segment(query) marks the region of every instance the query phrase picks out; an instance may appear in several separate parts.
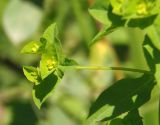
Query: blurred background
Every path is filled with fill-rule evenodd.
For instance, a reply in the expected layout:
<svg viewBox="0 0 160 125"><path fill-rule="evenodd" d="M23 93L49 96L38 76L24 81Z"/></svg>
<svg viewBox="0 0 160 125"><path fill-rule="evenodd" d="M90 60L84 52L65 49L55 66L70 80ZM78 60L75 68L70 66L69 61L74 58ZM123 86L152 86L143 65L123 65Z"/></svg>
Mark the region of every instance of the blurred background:
<svg viewBox="0 0 160 125"><path fill-rule="evenodd" d="M88 13L88 9L95 0L0 0L0 125L81 125L87 116L91 104L102 91L116 81L125 77L129 77L133 78L142 74L118 71L67 71L61 83L56 87L55 91L50 98L46 101L41 110L37 109L32 100L31 92L32 88L32 84L24 77L22 70L22 65L37 65L40 57L33 55L24 55L20 54L21 48L28 42L32 40L38 40L43 33L43 32L51 23L56 22L59 29L59 37L62 43L63 48L66 55L75 60L82 65L115 66L120 66L144 69L148 68L146 64L140 44L142 44L143 38L143 33L137 28L133 30L127 29L121 29L116 31L100 40L95 44L89 48L88 44L103 26L94 20ZM155 88L152 93L151 100L140 109L145 125L158 125L158 90Z"/></svg>

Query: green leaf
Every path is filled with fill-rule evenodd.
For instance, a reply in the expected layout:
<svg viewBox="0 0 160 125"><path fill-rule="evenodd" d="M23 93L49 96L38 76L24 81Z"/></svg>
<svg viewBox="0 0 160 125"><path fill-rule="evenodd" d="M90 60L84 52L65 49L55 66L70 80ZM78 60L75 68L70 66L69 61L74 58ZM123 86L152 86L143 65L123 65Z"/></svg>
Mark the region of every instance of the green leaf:
<svg viewBox="0 0 160 125"><path fill-rule="evenodd" d="M142 117L139 115L138 109L134 109L136 110L132 110L123 118L124 124L125 125L143 125Z"/></svg>
<svg viewBox="0 0 160 125"><path fill-rule="evenodd" d="M128 24L126 25L129 27L138 27L142 29L143 29L153 24L157 16L158 15L154 15L150 16L142 18L138 18L129 20Z"/></svg>
<svg viewBox="0 0 160 125"><path fill-rule="evenodd" d="M151 40L154 46L160 51L160 29L159 31L160 27L160 24L155 23L155 24L151 26L146 29L147 34ZM160 21L160 17L158 17L158 21Z"/></svg>
<svg viewBox="0 0 160 125"><path fill-rule="evenodd" d="M47 42L46 47L46 53L49 54L50 54L56 58L56 60L60 63L62 63L64 60L64 55L63 53L61 44L58 38L58 31L56 23L54 23L50 25L45 31L43 35L43 38L46 39Z"/></svg>
<svg viewBox="0 0 160 125"><path fill-rule="evenodd" d="M117 119L113 119L110 123L109 125L125 125L123 122L123 120L119 118L115 118Z"/></svg>
<svg viewBox="0 0 160 125"><path fill-rule="evenodd" d="M132 19L143 18L154 15L159 13L160 9L159 10L160 5L160 1L158 0L149 1L139 0L128 1L124 0L110 0L111 4L113 8L113 13L117 14L121 16L123 16L123 18L128 19Z"/></svg>
<svg viewBox="0 0 160 125"><path fill-rule="evenodd" d="M60 65L65 66L71 66L78 65L78 63L74 60L73 59L65 58L64 62Z"/></svg>
<svg viewBox="0 0 160 125"><path fill-rule="evenodd" d="M128 78L120 80L115 83L110 87L102 92L95 102L93 104L90 109L89 117L87 121L88 125L97 121L104 120L109 120L114 118L124 113L137 108L144 104L146 102L150 99L150 94L155 84L153 76L145 74L142 77L133 79Z"/></svg>
<svg viewBox="0 0 160 125"><path fill-rule="evenodd" d="M143 125L142 118L139 114L138 109L134 109L134 110L129 111L126 116L122 119L123 118L119 118L113 119L110 123L110 125Z"/></svg>
<svg viewBox="0 0 160 125"><path fill-rule="evenodd" d="M42 54L43 53L45 48L46 42L44 39L39 40L41 41L33 41L29 43L22 48L21 53L26 54Z"/></svg>
<svg viewBox="0 0 160 125"><path fill-rule="evenodd" d="M151 41L150 37L146 36L144 40L143 46L144 52L146 59L147 62L149 67L150 67L151 72L153 73L158 84L160 87L160 51L154 46L152 41Z"/></svg>
<svg viewBox="0 0 160 125"><path fill-rule="evenodd" d="M30 66L24 66L23 69L24 74L28 80L36 84L38 84L38 83L40 79L37 68Z"/></svg>
<svg viewBox="0 0 160 125"><path fill-rule="evenodd" d="M101 4L97 3L95 3L91 9L89 9L90 14L96 19L102 23L106 25L105 26L104 29L97 34L89 44L90 45L94 44L95 42L104 36L109 34L116 30L117 28L125 25L126 20L123 20L122 17L113 13L112 12L112 8L108 2L103 4L103 1Z"/></svg>
<svg viewBox="0 0 160 125"><path fill-rule="evenodd" d="M109 13L105 10L91 9L89 9L89 13L98 21L108 26L111 26L111 22L112 21L108 20L108 14L106 13Z"/></svg>
<svg viewBox="0 0 160 125"><path fill-rule="evenodd" d="M89 44L89 46L90 46L99 40L103 37L113 32L119 28L119 27L114 28L116 27L109 27L107 26L103 28L93 39Z"/></svg>
<svg viewBox="0 0 160 125"><path fill-rule="evenodd" d="M32 92L32 94L34 102L39 109L40 109L42 104L49 96L54 89L56 85L61 79L62 78L59 78L56 74L52 72L51 74L50 74L44 79L40 82L40 84L34 86Z"/></svg>
<svg viewBox="0 0 160 125"><path fill-rule="evenodd" d="M45 52L43 52L40 63L40 67L41 75L42 79L43 79L49 74L57 68L58 66L59 65L64 62L64 56L60 42L57 37L58 31L57 32L57 27L56 23L54 23L50 25L45 31L42 38L46 40L47 42L45 48Z"/></svg>
<svg viewBox="0 0 160 125"><path fill-rule="evenodd" d="M9 3L5 9L4 13L3 14L3 27L7 36L10 38L11 42L13 42L16 44L17 44L26 40L30 38L37 30L41 24L43 13L42 9L33 4L29 1L13 0L6 0L4 1L9 1ZM1 2L0 4L3 4L1 0ZM33 18L35 19L33 22Z"/></svg>
<svg viewBox="0 0 160 125"><path fill-rule="evenodd" d="M64 56L60 42L57 37L58 31L57 32L57 27L56 23L54 23L50 25L45 31L42 38L46 40L47 41L45 49L45 52L43 52L40 63L40 66L41 76L43 80L45 77L46 76L58 67L58 65L59 65L64 62Z"/></svg>
<svg viewBox="0 0 160 125"><path fill-rule="evenodd" d="M57 68L56 71L57 76L61 78L64 76L64 72L59 68Z"/></svg>

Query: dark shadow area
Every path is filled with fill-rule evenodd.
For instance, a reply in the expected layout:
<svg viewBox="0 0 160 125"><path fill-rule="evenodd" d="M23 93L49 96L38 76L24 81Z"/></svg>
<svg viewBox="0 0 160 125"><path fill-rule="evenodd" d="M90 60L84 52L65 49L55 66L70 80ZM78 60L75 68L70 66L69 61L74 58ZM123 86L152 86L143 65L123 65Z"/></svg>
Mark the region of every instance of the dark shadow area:
<svg viewBox="0 0 160 125"><path fill-rule="evenodd" d="M10 125L36 125L36 124L38 120L35 113L32 108L31 104L27 102L23 102L19 100L14 100L16 101L12 102L9 104L7 105L11 106L13 114L12 119L13 119Z"/></svg>
<svg viewBox="0 0 160 125"><path fill-rule="evenodd" d="M46 77L41 83L33 87L33 88L35 91L35 97L42 102L45 97L52 91L58 80L58 77L54 74L52 73Z"/></svg>

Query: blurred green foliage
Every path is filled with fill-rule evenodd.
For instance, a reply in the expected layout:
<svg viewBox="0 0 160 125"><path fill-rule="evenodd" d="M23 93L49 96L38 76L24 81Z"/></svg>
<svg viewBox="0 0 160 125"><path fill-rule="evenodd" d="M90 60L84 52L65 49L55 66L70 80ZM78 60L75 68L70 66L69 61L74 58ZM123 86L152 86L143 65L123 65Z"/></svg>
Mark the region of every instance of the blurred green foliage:
<svg viewBox="0 0 160 125"><path fill-rule="evenodd" d="M116 80L120 79L126 76L133 78L138 74L115 71L117 72L109 71L67 71L61 83L57 87L51 97L47 101L42 108L42 110L38 110L34 105L31 98L32 84L26 80L22 72L22 65L37 65L39 56L27 55L21 55L20 50L24 44L31 40L38 40L40 36L49 25L54 22L58 23L59 34L65 54L74 59L81 64L87 65L94 65L121 66L145 69L147 68L142 50L138 45L142 43L143 35L136 27L135 31L131 31L128 29L120 29L101 40L90 48L89 48L87 44L92 41L97 32L102 25L96 22L88 13L88 9L95 0L25 0L1 0L0 3L0 125L81 125L87 116L90 105L104 89L109 86ZM145 125L158 125L158 105L158 90L154 89L152 93L151 100L140 109ZM154 27L152 27L152 31L158 31L159 20L157 19ZM114 12L119 14L118 8L115 8ZM135 17L134 12L131 11L131 16ZM151 39L159 40L158 36ZM128 15L125 10L123 14ZM113 2L113 6L118 6ZM102 17L104 13L102 12Z"/></svg>

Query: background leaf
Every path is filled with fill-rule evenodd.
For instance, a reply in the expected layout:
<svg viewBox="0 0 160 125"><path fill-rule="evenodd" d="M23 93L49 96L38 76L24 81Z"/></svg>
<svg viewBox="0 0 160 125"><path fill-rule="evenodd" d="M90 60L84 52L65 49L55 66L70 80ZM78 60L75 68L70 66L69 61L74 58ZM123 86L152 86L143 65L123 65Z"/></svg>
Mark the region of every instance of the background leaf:
<svg viewBox="0 0 160 125"><path fill-rule="evenodd" d="M88 122L89 124L96 121L105 120L109 120L114 118L126 112L139 107L149 100L150 98L150 94L153 87L155 85L154 80L152 76L144 75L142 77L134 79L130 79L128 78L117 81L116 83L107 89L103 91L91 107L89 115Z"/></svg>
<svg viewBox="0 0 160 125"><path fill-rule="evenodd" d="M16 0L12 0L8 5L4 13L3 22L3 26L5 31L7 35L11 40L13 42L16 44L22 42L30 37L38 28L41 22L42 18L42 13L41 9L27 1ZM34 22L33 19L36 19Z"/></svg>

